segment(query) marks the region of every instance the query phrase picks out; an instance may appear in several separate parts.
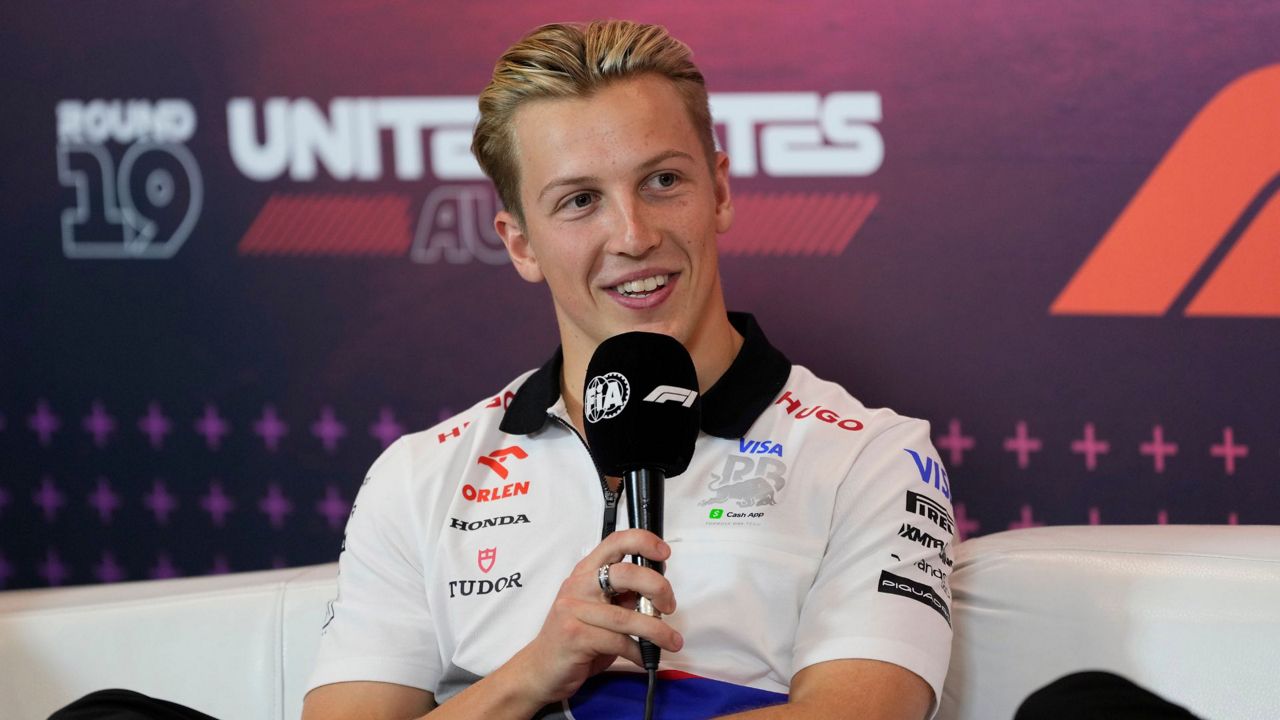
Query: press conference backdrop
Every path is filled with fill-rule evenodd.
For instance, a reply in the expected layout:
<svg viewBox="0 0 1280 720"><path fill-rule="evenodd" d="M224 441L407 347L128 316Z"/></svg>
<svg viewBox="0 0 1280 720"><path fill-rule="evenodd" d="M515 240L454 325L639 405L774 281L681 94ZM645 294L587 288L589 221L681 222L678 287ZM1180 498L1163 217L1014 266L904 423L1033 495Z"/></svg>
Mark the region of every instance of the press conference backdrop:
<svg viewBox="0 0 1280 720"><path fill-rule="evenodd" d="M1273 2L847 2L449 3L233 2L59 2L13 5L3 11L4 94L0 354L0 585L13 588L215 573L334 560L362 473L387 443L488 398L519 372L542 363L557 341L547 290L518 280L489 225L496 200L467 151L475 99L500 51L533 25L613 15L663 23L692 46L709 82L720 144L731 154L737 221L720 246L728 304L755 314L775 345L868 403L931 420L938 457L919 459L922 475L945 465L962 536L1045 523L1277 523L1280 513L1280 13Z"/></svg>

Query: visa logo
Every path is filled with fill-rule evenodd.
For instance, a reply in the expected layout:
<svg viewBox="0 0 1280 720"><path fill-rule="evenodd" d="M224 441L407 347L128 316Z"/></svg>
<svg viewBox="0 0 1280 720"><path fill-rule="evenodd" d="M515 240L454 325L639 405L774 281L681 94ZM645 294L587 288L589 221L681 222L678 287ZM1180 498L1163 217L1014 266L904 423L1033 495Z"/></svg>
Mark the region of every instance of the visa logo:
<svg viewBox="0 0 1280 720"><path fill-rule="evenodd" d="M913 450L904 448L904 450L912 456L922 481L926 484L930 484L941 491L944 497L950 501L951 493L948 475L940 461L936 461L930 457L921 458L920 454Z"/></svg>
<svg viewBox="0 0 1280 720"><path fill-rule="evenodd" d="M779 457L783 457L783 446L779 443L775 443L768 440L759 441L742 438L739 440L740 452L746 454L764 454L775 455Z"/></svg>

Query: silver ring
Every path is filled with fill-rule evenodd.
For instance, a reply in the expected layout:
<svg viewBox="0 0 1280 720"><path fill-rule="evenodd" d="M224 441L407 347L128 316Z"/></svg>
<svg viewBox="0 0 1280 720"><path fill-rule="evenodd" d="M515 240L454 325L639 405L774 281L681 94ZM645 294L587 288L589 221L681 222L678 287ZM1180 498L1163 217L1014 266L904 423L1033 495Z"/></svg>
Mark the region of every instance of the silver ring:
<svg viewBox="0 0 1280 720"><path fill-rule="evenodd" d="M605 564L600 567L597 572L598 583L606 598L611 599L615 597L619 594L612 586L610 580L610 564Z"/></svg>

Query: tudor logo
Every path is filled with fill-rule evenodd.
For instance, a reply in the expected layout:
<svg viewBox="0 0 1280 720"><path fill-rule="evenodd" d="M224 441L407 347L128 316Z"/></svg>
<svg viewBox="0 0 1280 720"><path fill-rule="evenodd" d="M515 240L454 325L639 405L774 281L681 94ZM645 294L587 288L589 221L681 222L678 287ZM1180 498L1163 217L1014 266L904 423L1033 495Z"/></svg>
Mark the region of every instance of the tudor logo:
<svg viewBox="0 0 1280 720"><path fill-rule="evenodd" d="M493 567L496 561L496 547L492 548L483 548L478 551L477 560L477 564L480 570L487 574Z"/></svg>
<svg viewBox="0 0 1280 720"><path fill-rule="evenodd" d="M697 391L666 385L660 385L645 397L643 401L656 403L677 402L687 408L691 406L698 395Z"/></svg>
<svg viewBox="0 0 1280 720"><path fill-rule="evenodd" d="M450 598L454 598L460 596L464 597L474 595L478 596L502 592L507 589L514 588L522 588L522 573L517 572L507 576L492 580L483 579L479 580L456 580L448 582Z"/></svg>
<svg viewBox="0 0 1280 720"><path fill-rule="evenodd" d="M625 408L630 396L630 388L627 379L620 373L611 372L592 378L585 388L584 408L587 421L593 423L616 416Z"/></svg>

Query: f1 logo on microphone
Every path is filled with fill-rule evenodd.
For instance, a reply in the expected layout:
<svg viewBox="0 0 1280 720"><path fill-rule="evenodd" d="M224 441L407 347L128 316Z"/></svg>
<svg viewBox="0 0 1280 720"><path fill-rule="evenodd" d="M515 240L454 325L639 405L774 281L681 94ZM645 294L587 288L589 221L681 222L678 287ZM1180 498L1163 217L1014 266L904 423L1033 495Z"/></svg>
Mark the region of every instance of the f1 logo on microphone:
<svg viewBox="0 0 1280 720"><path fill-rule="evenodd" d="M656 388L643 399L647 402L662 403L670 401L675 401L681 404L686 408L690 407L698 395L697 391L666 385L661 385Z"/></svg>

